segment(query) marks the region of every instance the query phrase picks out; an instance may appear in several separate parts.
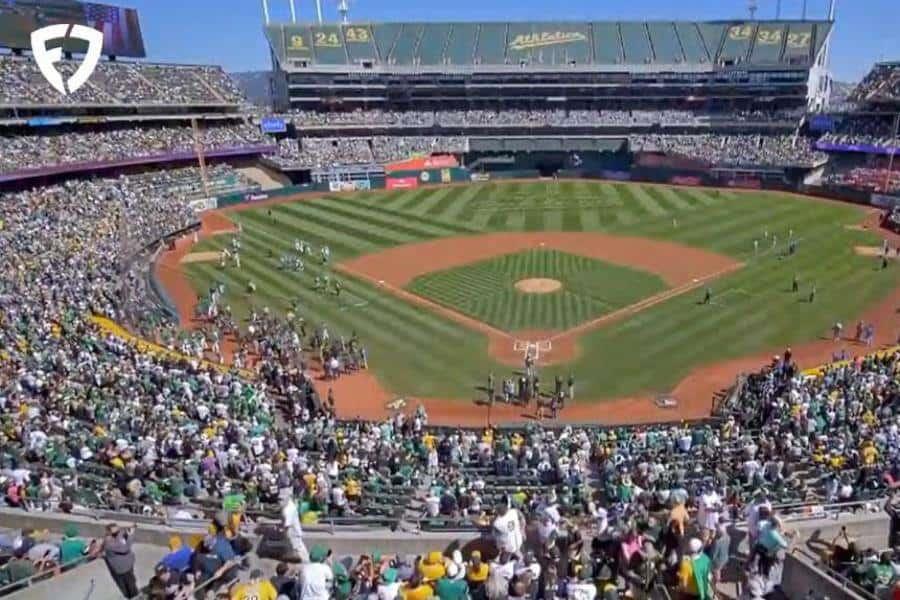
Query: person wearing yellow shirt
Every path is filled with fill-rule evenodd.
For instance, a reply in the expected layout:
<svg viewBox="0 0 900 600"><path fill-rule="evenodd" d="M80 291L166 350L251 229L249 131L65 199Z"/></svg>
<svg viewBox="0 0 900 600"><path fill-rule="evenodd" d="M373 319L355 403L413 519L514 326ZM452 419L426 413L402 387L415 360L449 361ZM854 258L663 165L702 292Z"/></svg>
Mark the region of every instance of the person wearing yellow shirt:
<svg viewBox="0 0 900 600"><path fill-rule="evenodd" d="M316 475L311 471L307 471L303 476L307 492L309 496L315 496L317 489L316 481L317 481Z"/></svg>
<svg viewBox="0 0 900 600"><path fill-rule="evenodd" d="M420 575L414 575L409 582L400 587L400 598L403 600L430 600L434 596L432 587L423 581Z"/></svg>
<svg viewBox="0 0 900 600"><path fill-rule="evenodd" d="M870 441L866 441L860 451L862 462L864 466L873 466L877 462L879 454L873 443Z"/></svg>
<svg viewBox="0 0 900 600"><path fill-rule="evenodd" d="M435 447L436 438L431 432L427 432L423 435L422 440L423 446L430 451Z"/></svg>
<svg viewBox="0 0 900 600"><path fill-rule="evenodd" d="M345 494L348 499L354 501L358 501L361 495L361 488L360 483L356 480L351 478L346 480L345 485Z"/></svg>
<svg viewBox="0 0 900 600"><path fill-rule="evenodd" d="M250 578L247 582L239 584L233 588L230 597L231 600L276 600L278 595L277 591L270 581L262 578L262 572L256 568L250 574Z"/></svg>
<svg viewBox="0 0 900 600"><path fill-rule="evenodd" d="M466 579L472 589L484 584L489 575L489 567L487 563L482 562L481 552L477 550L472 552L469 563L466 570Z"/></svg>
<svg viewBox="0 0 900 600"><path fill-rule="evenodd" d="M446 572L443 562L443 558L441 552L437 551L432 551L422 560L418 566L418 572L423 578L429 581L435 581L445 576Z"/></svg>
<svg viewBox="0 0 900 600"><path fill-rule="evenodd" d="M828 459L829 466L833 469L838 470L843 468L845 461L844 457L839 454L837 450L834 450Z"/></svg>

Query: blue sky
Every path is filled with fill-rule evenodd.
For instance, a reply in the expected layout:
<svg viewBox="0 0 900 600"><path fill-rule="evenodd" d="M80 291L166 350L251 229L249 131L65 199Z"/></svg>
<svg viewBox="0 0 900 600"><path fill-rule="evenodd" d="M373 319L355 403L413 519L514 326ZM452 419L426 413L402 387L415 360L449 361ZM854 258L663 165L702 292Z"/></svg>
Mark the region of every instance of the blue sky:
<svg viewBox="0 0 900 600"><path fill-rule="evenodd" d="M258 70L270 68L267 47L261 32L262 17L261 0L123 0L119 4L139 9L148 56L151 60L193 63L219 63L230 71ZM680 19L689 20L743 18L747 15L746 0L567 0L555 3L544 0L350 0L352 19L360 21L421 20L487 20ZM837 28L833 37L832 69L839 80L858 80L877 60L900 60L900 0L837 0ZM288 0L269 0L273 20L289 19ZM802 0L782 0L782 17L800 17ZM315 9L313 0L295 0L302 20L313 20ZM808 0L810 18L826 15L827 0ZM774 17L776 0L757 0L759 7L758 17ZM322 0L327 20L337 20L337 0Z"/></svg>

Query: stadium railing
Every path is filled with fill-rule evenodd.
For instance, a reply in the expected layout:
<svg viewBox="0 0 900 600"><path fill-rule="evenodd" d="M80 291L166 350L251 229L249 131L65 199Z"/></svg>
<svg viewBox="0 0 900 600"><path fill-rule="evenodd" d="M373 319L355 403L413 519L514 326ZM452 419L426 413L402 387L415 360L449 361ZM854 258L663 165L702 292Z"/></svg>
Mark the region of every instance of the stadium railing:
<svg viewBox="0 0 900 600"><path fill-rule="evenodd" d="M58 575L55 570L59 568L60 574L96 559L94 556L82 556L57 566L51 569L44 570L27 578L4 585L0 587L0 597L30 587L35 584L51 579Z"/></svg>

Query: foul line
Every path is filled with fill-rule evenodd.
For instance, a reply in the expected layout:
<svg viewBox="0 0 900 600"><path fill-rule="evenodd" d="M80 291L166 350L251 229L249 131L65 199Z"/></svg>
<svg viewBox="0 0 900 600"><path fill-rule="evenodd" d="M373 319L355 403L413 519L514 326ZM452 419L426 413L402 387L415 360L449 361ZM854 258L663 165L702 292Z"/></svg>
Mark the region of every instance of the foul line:
<svg viewBox="0 0 900 600"><path fill-rule="evenodd" d="M695 289L709 281L730 273L744 267L744 263L737 263L718 271L703 276L688 283L655 295L554 335L545 340L551 342L567 336L575 336L617 319L633 314ZM454 309L393 285L383 280L378 280L368 274L338 263L335 268L347 274L360 278L388 291L396 296L406 300L411 303L430 308L436 312L447 316L475 330L512 340L518 341L513 335L462 313Z"/></svg>
<svg viewBox="0 0 900 600"><path fill-rule="evenodd" d="M713 273L708 274L696 279L691 282L649 297L637 302L557 334L548 338L551 341L583 333L607 323L638 312L695 289L709 281L743 268L744 263L738 263Z"/></svg>
<svg viewBox="0 0 900 600"><path fill-rule="evenodd" d="M484 322L468 316L454 309L393 285L383 280L378 280L368 274L339 263L334 267L338 270L369 282L379 288L385 289L394 295L416 305L427 307L440 314L445 315L475 330L512 340L517 339L509 333L496 328Z"/></svg>

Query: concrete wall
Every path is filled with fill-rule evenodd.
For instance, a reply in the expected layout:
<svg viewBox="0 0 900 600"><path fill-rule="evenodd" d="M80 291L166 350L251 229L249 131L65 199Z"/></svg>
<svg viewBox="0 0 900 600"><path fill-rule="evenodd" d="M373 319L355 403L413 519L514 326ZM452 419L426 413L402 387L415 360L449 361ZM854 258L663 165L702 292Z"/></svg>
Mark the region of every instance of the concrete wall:
<svg viewBox="0 0 900 600"><path fill-rule="evenodd" d="M336 555L355 555L377 551L387 554L410 554L417 555L437 550L483 544L482 535L476 532L448 533L424 532L420 533L364 528L354 530L339 529L335 531L306 529L303 538L307 546L319 543L332 549ZM14 509L0 508L0 527L13 529L30 528L61 532L67 523L76 523L83 538L102 538L107 522L86 517L54 513L24 512ZM135 535L135 543L165 547L172 535L188 536L192 534L206 534L208 522L199 520L196 524L181 522L176 526L150 525L139 525ZM262 551L281 543L281 536L271 524L259 524L254 534L256 544L262 543ZM128 521L119 521L122 526L129 526Z"/></svg>
<svg viewBox="0 0 900 600"><path fill-rule="evenodd" d="M826 596L831 600L863 600L867 597L855 593L842 582L831 577L813 564L811 558L801 551L787 556L784 565L782 588L787 598L794 599L804 599L810 590L814 590L818 597Z"/></svg>

